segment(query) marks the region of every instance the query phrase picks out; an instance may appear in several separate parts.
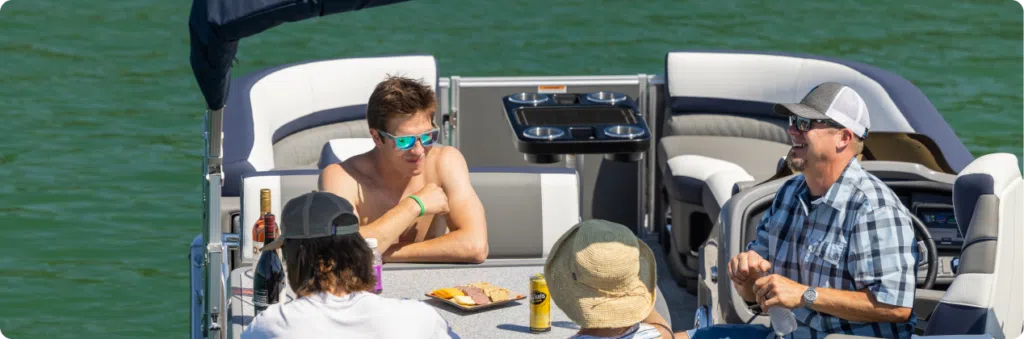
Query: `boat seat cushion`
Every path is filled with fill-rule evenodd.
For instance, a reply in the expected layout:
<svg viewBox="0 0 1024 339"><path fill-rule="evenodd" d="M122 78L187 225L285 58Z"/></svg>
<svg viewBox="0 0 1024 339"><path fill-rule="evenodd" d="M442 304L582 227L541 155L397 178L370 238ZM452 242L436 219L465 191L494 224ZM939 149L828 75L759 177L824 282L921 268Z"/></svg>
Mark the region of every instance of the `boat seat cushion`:
<svg viewBox="0 0 1024 339"><path fill-rule="evenodd" d="M711 217L712 221L716 221L720 212L726 201L739 191L744 184L749 183L754 183L753 177L741 169L739 170L728 170L716 172L708 177L704 182L704 186L702 190L702 204L706 213Z"/></svg>
<svg viewBox="0 0 1024 339"><path fill-rule="evenodd" d="M515 167L517 168L471 168L470 173L472 184L485 209L488 228L489 254L488 258L539 258L546 257L555 241L566 231L580 221L580 209L578 179L574 169L555 168Z"/></svg>
<svg viewBox="0 0 1024 339"><path fill-rule="evenodd" d="M1014 328L1021 326L1020 314L1022 298L1017 297L1021 282L1014 266L1020 255L1014 253L1021 239L1019 209L1022 202L1022 180L1017 158L1013 154L999 153L982 156L972 162L959 173L953 187L953 203L957 226L964 235L964 244L960 254L960 265L956 277L933 312L926 331L926 335L1000 333L1003 326Z"/></svg>
<svg viewBox="0 0 1024 339"><path fill-rule="evenodd" d="M322 170L327 166L331 164L340 163L353 156L367 152L374 148L375 144L372 138L344 138L342 139L332 139L323 145L317 167Z"/></svg>
<svg viewBox="0 0 1024 339"><path fill-rule="evenodd" d="M717 172L726 171L735 171L747 173L751 178L743 181L761 181L769 178L776 173L780 161L789 151L791 145L765 140L723 136L700 136L683 135L660 138L657 157L666 161L658 163L665 179L663 183L672 199L699 205L703 203L703 192L706 179Z"/></svg>
<svg viewBox="0 0 1024 339"><path fill-rule="evenodd" d="M580 210L578 180L575 170L562 168L515 167L511 168L475 168L470 168L470 180L485 209L488 226L489 258L541 258L546 256L554 242L567 230L580 221ZM252 228L259 216L259 193L261 188L270 188L272 193L272 212L276 215L281 215L281 209L288 200L318 189L319 169L307 169L277 170L247 173L243 178L243 194L241 198L241 254L244 260L256 260L253 255Z"/></svg>

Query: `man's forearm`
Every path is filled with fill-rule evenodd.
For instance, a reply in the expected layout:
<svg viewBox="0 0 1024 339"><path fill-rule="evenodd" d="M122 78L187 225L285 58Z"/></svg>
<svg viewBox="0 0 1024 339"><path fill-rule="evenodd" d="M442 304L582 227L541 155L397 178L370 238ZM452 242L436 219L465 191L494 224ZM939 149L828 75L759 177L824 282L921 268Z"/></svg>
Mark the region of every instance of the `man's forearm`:
<svg viewBox="0 0 1024 339"><path fill-rule="evenodd" d="M871 292L867 290L857 291L850 291L822 288L817 289L818 296L811 308L816 311L829 314L847 320L861 322L894 322L898 323L905 322L911 313L909 308L894 306L877 302Z"/></svg>
<svg viewBox="0 0 1024 339"><path fill-rule="evenodd" d="M389 262L450 262L479 263L485 261L487 250L486 239L480 241L479 236L463 230L458 230L437 238L413 243L397 243L384 254L384 259Z"/></svg>
<svg viewBox="0 0 1024 339"><path fill-rule="evenodd" d="M410 199L403 199L398 205L390 210L373 222L367 225L360 227L360 234L365 238L376 238L378 243L378 250L385 252L398 241L399 237L407 228L411 226L419 214L420 208L418 204Z"/></svg>

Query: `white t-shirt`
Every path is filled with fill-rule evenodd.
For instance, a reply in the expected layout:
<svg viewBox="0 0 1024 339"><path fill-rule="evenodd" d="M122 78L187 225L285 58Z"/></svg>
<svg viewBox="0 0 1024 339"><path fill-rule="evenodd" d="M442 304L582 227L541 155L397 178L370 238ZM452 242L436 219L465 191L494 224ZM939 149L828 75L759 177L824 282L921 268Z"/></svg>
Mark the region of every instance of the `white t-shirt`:
<svg viewBox="0 0 1024 339"><path fill-rule="evenodd" d="M242 339L301 338L372 338L377 339L400 338L459 338L452 333L446 321L430 306L420 301L385 298L369 292L359 292L340 297L323 292L284 303L275 304L257 315L242 334Z"/></svg>

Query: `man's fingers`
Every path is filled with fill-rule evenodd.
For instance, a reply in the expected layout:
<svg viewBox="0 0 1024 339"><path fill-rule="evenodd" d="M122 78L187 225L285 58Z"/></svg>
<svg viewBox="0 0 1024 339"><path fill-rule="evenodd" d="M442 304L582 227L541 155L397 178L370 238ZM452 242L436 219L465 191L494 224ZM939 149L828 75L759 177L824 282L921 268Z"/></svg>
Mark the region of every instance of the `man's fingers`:
<svg viewBox="0 0 1024 339"><path fill-rule="evenodd" d="M772 275L766 275L755 280L754 282L755 286L759 288L770 282L772 279Z"/></svg>
<svg viewBox="0 0 1024 339"><path fill-rule="evenodd" d="M739 258L739 273L745 276L749 274L749 269L747 256L745 255L740 255Z"/></svg>
<svg viewBox="0 0 1024 339"><path fill-rule="evenodd" d="M770 272L771 270L771 263L766 260L762 260L759 265L761 267L759 267L761 272Z"/></svg>
<svg viewBox="0 0 1024 339"><path fill-rule="evenodd" d="M767 299L763 302L763 306L762 307L766 310L770 307L776 306L781 304L778 296L772 296L772 298Z"/></svg>
<svg viewBox="0 0 1024 339"><path fill-rule="evenodd" d="M766 298L770 297L769 296L769 294L774 288L774 284L770 282L762 286L757 289L757 293L762 296Z"/></svg>

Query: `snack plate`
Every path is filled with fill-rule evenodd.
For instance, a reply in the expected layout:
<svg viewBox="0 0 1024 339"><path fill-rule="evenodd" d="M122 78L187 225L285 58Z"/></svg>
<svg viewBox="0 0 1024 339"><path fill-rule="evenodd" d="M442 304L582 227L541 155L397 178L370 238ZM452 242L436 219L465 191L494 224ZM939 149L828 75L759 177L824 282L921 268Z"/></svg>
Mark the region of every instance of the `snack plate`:
<svg viewBox="0 0 1024 339"><path fill-rule="evenodd" d="M491 308L513 302L514 301L525 299L525 296L521 294L511 297L506 300L496 302L492 302L488 304L484 305L480 305L468 306L459 304L451 300L446 299L438 297L433 295L428 292L424 295L433 299L438 300L463 310L470 311L474 311Z"/></svg>

